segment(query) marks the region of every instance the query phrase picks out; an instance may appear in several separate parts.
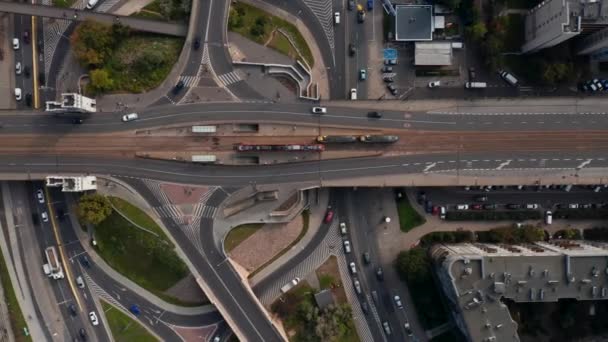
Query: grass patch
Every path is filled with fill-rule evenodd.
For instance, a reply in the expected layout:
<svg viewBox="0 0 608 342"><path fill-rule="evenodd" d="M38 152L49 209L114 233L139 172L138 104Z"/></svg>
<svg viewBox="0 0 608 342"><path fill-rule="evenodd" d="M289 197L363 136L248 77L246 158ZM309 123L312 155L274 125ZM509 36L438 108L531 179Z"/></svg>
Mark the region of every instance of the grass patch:
<svg viewBox="0 0 608 342"><path fill-rule="evenodd" d="M120 310L103 300L100 300L105 316L114 339L114 341L121 342L144 342L159 341L156 337L147 331L142 325Z"/></svg>
<svg viewBox="0 0 608 342"><path fill-rule="evenodd" d="M8 308L8 313L11 326L17 342L28 341L32 341L31 336L26 336L23 329L28 327L19 305L9 274L6 262L3 255L0 251L0 279L5 297L3 299Z"/></svg>
<svg viewBox="0 0 608 342"><path fill-rule="evenodd" d="M249 274L248 278L251 278L280 257L288 251L300 241L304 237L308 230L309 226L309 221L310 213L307 209L302 212L303 224L303 229L295 240L265 263L258 268L256 270Z"/></svg>
<svg viewBox="0 0 608 342"><path fill-rule="evenodd" d="M318 277L321 289L328 289L332 287L332 284L336 283L332 275L323 274Z"/></svg>
<svg viewBox="0 0 608 342"><path fill-rule="evenodd" d="M319 279L320 285L323 289L330 288L335 300L336 304L342 304L347 303L347 299L342 282L338 267L337 260L336 256L330 256L315 272L318 279Z"/></svg>
<svg viewBox="0 0 608 342"><path fill-rule="evenodd" d="M136 224L144 228L157 234L160 239L165 241L172 246L173 245L160 226L148 215L144 211L132 204L118 197L108 196L108 198L112 204L114 208L127 217Z"/></svg>
<svg viewBox="0 0 608 342"><path fill-rule="evenodd" d="M163 6L159 0L155 0L150 3L144 7L138 12L133 14L132 16L144 18L149 18L158 20L169 21L180 21L185 22L188 20L190 8L190 5L184 7L182 3L186 0L174 0L170 2L170 6Z"/></svg>
<svg viewBox="0 0 608 342"><path fill-rule="evenodd" d="M107 64L103 69L107 71L113 85L107 91L125 91L135 93L140 93L155 88L163 82L177 60L183 44L183 39L179 38L153 35L135 35L123 40L112 54Z"/></svg>
<svg viewBox="0 0 608 342"><path fill-rule="evenodd" d="M227 252L231 252L235 248L241 243L253 234L264 225L262 224L256 223L254 224L246 224L238 226L231 230L226 237L224 242L224 246Z"/></svg>
<svg viewBox="0 0 608 342"><path fill-rule="evenodd" d="M77 1L75 0L54 0L52 4L56 7L65 8L69 8Z"/></svg>
<svg viewBox="0 0 608 342"><path fill-rule="evenodd" d="M144 288L164 299L172 298L164 293L167 290L189 274L186 265L178 256L172 247L162 240L134 226L118 213L114 212L96 227L95 232L98 254L114 269ZM173 298L171 302L180 301Z"/></svg>
<svg viewBox="0 0 608 342"><path fill-rule="evenodd" d="M397 201L397 205L399 222L401 231L407 232L416 227L425 223L426 219L419 214L410 204L407 198L403 198Z"/></svg>
<svg viewBox="0 0 608 342"><path fill-rule="evenodd" d="M268 46L291 58L296 59L297 57L297 53L290 43L288 39L283 35L277 32L269 43Z"/></svg>
<svg viewBox="0 0 608 342"><path fill-rule="evenodd" d="M265 44L270 38L273 31L279 29L287 33L293 40L297 48L301 53L303 59L307 62L310 67L314 67L314 59L307 43L304 38L294 25L280 18L273 16L266 12L253 6L239 2L235 2L231 6L228 22L228 28L232 31L240 34L260 44ZM285 44L290 45L288 41L283 37L284 41L279 41L268 46L291 57ZM289 49L293 50L291 45Z"/></svg>

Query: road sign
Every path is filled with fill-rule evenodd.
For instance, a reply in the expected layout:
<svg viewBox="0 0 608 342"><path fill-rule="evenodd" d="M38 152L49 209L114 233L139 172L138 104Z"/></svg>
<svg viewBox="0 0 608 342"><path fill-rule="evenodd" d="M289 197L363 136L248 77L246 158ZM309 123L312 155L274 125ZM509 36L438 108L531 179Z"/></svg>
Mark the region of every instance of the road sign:
<svg viewBox="0 0 608 342"><path fill-rule="evenodd" d="M383 49L383 58L386 60L396 60L397 58L397 50L395 49Z"/></svg>

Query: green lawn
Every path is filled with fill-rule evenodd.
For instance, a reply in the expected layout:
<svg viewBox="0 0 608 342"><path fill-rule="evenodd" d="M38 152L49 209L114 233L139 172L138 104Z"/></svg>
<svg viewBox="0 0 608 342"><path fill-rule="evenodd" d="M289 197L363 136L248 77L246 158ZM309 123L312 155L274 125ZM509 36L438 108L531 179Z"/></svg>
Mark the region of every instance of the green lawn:
<svg viewBox="0 0 608 342"><path fill-rule="evenodd" d="M286 32L290 35L298 49L302 54L303 59L307 62L310 67L314 67L314 59L307 43L305 39L293 24L255 7L241 2L234 2L231 6L228 23L228 26L231 31L236 32L258 43L263 44L269 39L272 31L276 29L280 29ZM289 55L288 50L284 44L289 44L285 38L285 42L281 42L268 46L284 54ZM251 31L260 17L267 22L263 26L263 32L260 34L255 34ZM289 50L293 50L290 46Z"/></svg>
<svg viewBox="0 0 608 342"><path fill-rule="evenodd" d="M173 245L160 226L148 215L144 211L128 202L118 197L108 196L108 198L112 204L114 208L130 219L132 221L141 227L153 232L159 236L157 237L169 243L171 246Z"/></svg>
<svg viewBox="0 0 608 342"><path fill-rule="evenodd" d="M99 255L114 269L139 285L160 297L170 302L184 305L178 299L168 296L164 292L189 274L186 264L178 256L172 247L163 240L134 226L114 211L108 218L95 227L95 236Z"/></svg>
<svg viewBox="0 0 608 342"><path fill-rule="evenodd" d="M253 234L260 228L264 225L262 224L256 223L254 224L246 224L238 226L232 229L228 234L224 242L225 251L230 252L235 248L241 243Z"/></svg>
<svg viewBox="0 0 608 342"><path fill-rule="evenodd" d="M0 280L4 293L3 301L7 304L10 323L17 342L32 341L31 336L25 336L24 328L28 327L19 305L8 271L7 266L2 253L0 251Z"/></svg>
<svg viewBox="0 0 608 342"><path fill-rule="evenodd" d="M123 312L112 305L102 300L100 300L106 318L113 336L115 342L145 342L158 341L158 339L150 333L139 323Z"/></svg>
<svg viewBox="0 0 608 342"><path fill-rule="evenodd" d="M411 206L406 198L404 198L397 201L397 205L399 220L400 227L402 232L407 232L416 227L425 223L426 221L424 217L423 217Z"/></svg>
<svg viewBox="0 0 608 342"><path fill-rule="evenodd" d="M54 7L69 8L77 1L73 0L54 0L53 3Z"/></svg>

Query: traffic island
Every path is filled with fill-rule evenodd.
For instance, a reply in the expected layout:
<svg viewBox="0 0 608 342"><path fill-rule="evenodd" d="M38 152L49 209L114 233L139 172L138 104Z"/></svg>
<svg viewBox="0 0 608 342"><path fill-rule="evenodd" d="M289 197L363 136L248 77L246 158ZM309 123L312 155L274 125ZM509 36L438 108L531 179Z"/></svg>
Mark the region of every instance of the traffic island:
<svg viewBox="0 0 608 342"><path fill-rule="evenodd" d="M144 342L160 341L156 336L152 334L143 326L121 310L101 299L100 302L107 322L112 334L113 340L117 342Z"/></svg>

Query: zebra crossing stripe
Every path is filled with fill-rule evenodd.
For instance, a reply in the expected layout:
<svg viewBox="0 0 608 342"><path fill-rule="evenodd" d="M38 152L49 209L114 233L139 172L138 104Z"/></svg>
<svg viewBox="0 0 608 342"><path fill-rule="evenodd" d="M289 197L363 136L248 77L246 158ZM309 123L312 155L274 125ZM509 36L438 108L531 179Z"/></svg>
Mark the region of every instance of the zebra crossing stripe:
<svg viewBox="0 0 608 342"><path fill-rule="evenodd" d="M218 76L219 80L223 83L223 86L228 86L237 82L241 81L241 79L236 71L231 71L231 72L221 75Z"/></svg>
<svg viewBox="0 0 608 342"><path fill-rule="evenodd" d="M199 81L200 80L198 76L186 76L182 75L179 79L181 81L183 81L186 87L190 87L197 86Z"/></svg>

